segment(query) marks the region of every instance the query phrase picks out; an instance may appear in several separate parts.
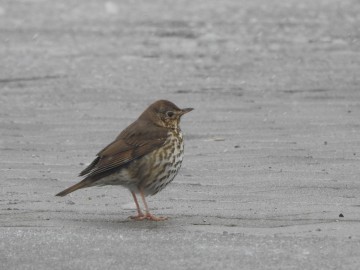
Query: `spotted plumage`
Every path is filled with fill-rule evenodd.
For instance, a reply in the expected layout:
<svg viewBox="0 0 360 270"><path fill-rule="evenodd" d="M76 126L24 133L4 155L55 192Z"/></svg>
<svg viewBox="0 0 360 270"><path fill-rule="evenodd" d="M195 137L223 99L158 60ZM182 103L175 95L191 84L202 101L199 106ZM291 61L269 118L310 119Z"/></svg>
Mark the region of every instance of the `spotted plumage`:
<svg viewBox="0 0 360 270"><path fill-rule="evenodd" d="M144 219L157 220L161 220L166 219L153 216L149 211L145 198L148 195L154 195L167 186L176 176L181 166L184 152L184 147L183 136L179 125L181 116L192 110L192 108L180 109L174 104L169 101L163 100L159 100L151 105L142 113L138 119L123 131L120 134L114 141L98 153L94 161L78 175L86 177L81 182L57 194L57 196L64 196L78 189L94 186L113 185L120 185L129 189L133 196L139 214L133 218L140 220ZM137 200L136 194L140 194L145 206L146 214L142 213Z"/></svg>

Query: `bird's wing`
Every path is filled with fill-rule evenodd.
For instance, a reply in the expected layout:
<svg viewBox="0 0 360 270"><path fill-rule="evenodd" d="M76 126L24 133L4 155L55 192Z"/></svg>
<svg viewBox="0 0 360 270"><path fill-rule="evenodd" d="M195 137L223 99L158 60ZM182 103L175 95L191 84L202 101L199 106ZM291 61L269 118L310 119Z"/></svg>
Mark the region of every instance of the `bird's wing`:
<svg viewBox="0 0 360 270"><path fill-rule="evenodd" d="M85 169L78 175L82 176L87 175L87 177L92 177L116 168L120 168L131 161L147 154L157 149L164 144L168 135L168 131L167 129L154 126L138 121L135 122L126 129L117 137L115 141L110 144L97 154L97 158Z"/></svg>

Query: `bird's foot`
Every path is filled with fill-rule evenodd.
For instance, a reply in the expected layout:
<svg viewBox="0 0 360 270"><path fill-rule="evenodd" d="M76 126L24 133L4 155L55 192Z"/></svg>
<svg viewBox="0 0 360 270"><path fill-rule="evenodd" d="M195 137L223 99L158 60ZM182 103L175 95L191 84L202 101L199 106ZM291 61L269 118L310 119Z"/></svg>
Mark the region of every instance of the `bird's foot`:
<svg viewBox="0 0 360 270"><path fill-rule="evenodd" d="M156 221L163 221L169 219L166 217L158 217L153 215L149 213L148 214L147 213L145 217L147 220Z"/></svg>
<svg viewBox="0 0 360 270"><path fill-rule="evenodd" d="M137 213L139 214L135 216L131 216L128 218L135 220L141 220L145 219L145 215L141 212L139 213Z"/></svg>
<svg viewBox="0 0 360 270"><path fill-rule="evenodd" d="M130 217L131 219L140 221L143 220L157 221L163 221L169 219L166 217L158 217L153 215L149 213L145 214L147 215L141 214L140 214L136 216L132 216Z"/></svg>

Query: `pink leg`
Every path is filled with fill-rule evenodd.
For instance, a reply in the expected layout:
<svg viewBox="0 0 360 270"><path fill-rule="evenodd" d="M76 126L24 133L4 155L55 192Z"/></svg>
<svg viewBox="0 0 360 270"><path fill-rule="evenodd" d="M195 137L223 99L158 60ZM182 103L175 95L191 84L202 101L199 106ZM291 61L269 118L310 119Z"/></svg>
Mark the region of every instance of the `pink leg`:
<svg viewBox="0 0 360 270"><path fill-rule="evenodd" d="M138 219L140 220L144 218L145 216L142 212L139 205L136 195L134 192L131 192L132 195L135 203L136 205L137 210L138 214L137 216L132 216L129 218L134 219Z"/></svg>
<svg viewBox="0 0 360 270"><path fill-rule="evenodd" d="M154 221L162 221L167 219L167 217L157 217L151 214L148 207L147 202L146 202L144 193L142 189L140 189L140 194L143 201L145 207L146 213L144 217L142 217L142 219L146 219Z"/></svg>

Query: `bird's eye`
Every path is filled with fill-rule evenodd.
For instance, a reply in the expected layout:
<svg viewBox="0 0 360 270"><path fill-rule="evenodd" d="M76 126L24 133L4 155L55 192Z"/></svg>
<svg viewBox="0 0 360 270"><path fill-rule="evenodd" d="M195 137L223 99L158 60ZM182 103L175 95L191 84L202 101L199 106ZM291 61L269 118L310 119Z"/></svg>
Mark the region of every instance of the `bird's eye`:
<svg viewBox="0 0 360 270"><path fill-rule="evenodd" d="M166 116L171 118L174 114L175 113L171 111L167 111L169 112L166 112Z"/></svg>

